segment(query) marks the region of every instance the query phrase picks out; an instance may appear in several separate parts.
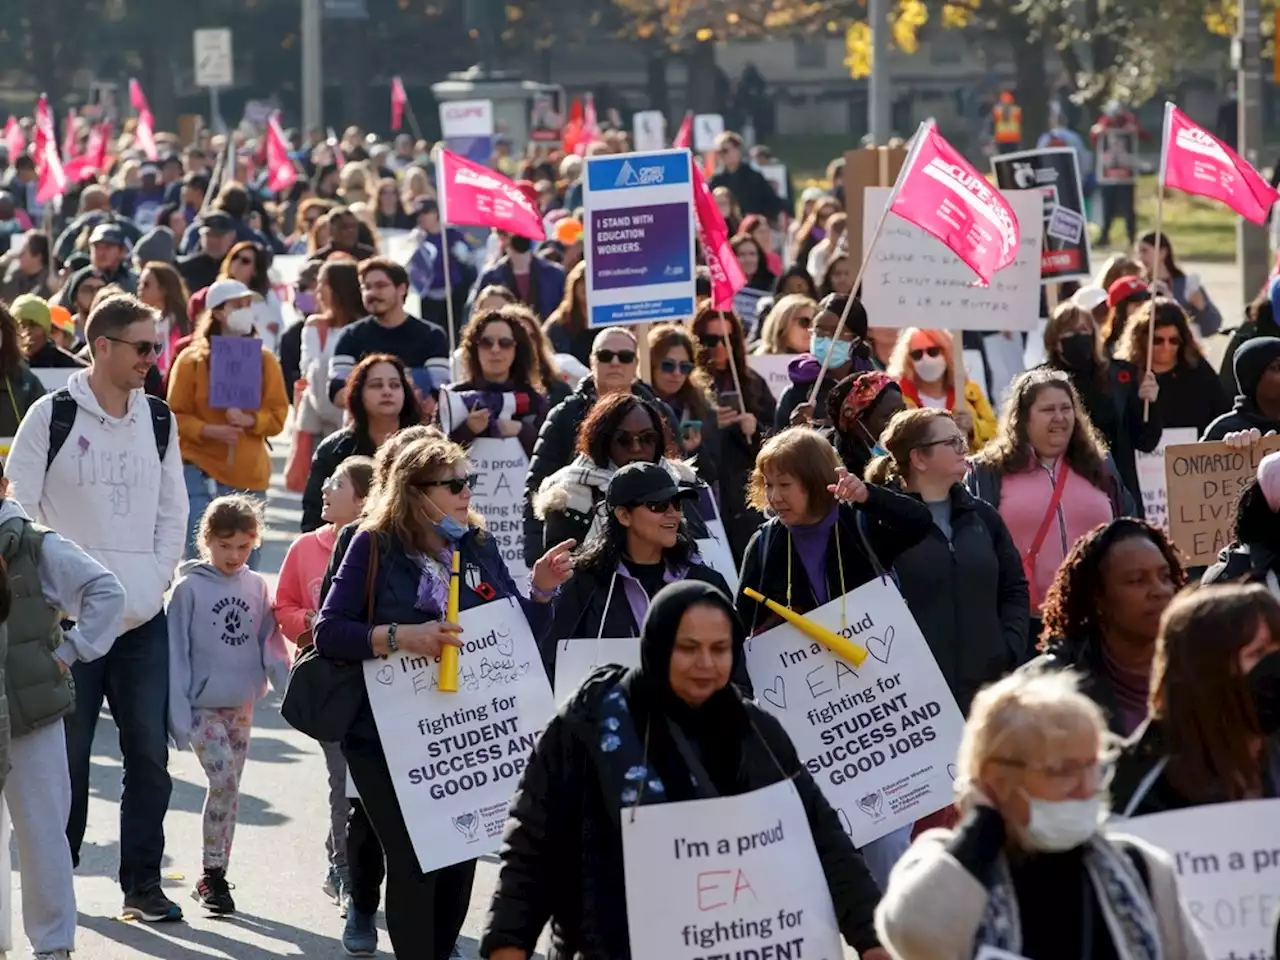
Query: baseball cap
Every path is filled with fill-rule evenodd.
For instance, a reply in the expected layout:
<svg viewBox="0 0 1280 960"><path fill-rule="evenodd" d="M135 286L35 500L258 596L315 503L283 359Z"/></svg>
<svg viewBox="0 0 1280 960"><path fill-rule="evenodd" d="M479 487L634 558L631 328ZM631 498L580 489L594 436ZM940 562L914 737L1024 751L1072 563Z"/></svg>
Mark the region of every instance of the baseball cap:
<svg viewBox="0 0 1280 960"><path fill-rule="evenodd" d="M678 499L696 499L698 495L694 489L680 488L665 468L656 464L640 462L634 462L619 469L610 480L606 495L606 501L609 508L620 507L633 507L648 503L662 502Z"/></svg>
<svg viewBox="0 0 1280 960"><path fill-rule="evenodd" d="M30 294L25 294L15 298L9 309L17 324L29 323L38 326L47 334L51 332L52 326L49 304L43 299Z"/></svg>
<svg viewBox="0 0 1280 960"><path fill-rule="evenodd" d="M232 217L224 212L212 212L203 217L201 223L201 229L216 233L226 233L235 231L235 223Z"/></svg>
<svg viewBox="0 0 1280 960"><path fill-rule="evenodd" d="M205 307L210 310L220 306L233 299L252 295L253 293L247 286L237 280L227 278L216 281L208 288L205 299Z"/></svg>
<svg viewBox="0 0 1280 960"><path fill-rule="evenodd" d="M1080 287L1071 298L1073 303L1083 309L1091 311L1108 302L1108 293L1100 287L1091 285Z"/></svg>
<svg viewBox="0 0 1280 960"><path fill-rule="evenodd" d="M49 309L52 327L74 335L76 332L76 325L74 319L66 308L60 305L50 305Z"/></svg>
<svg viewBox="0 0 1280 960"><path fill-rule="evenodd" d="M1107 302L1110 307L1114 307L1125 301L1138 301L1150 299L1151 293L1149 286L1140 278L1133 276L1126 276L1115 280L1107 290Z"/></svg>
<svg viewBox="0 0 1280 960"><path fill-rule="evenodd" d="M412 212L415 217L431 213L438 213L439 209L438 201L434 198L428 197L419 197L414 203Z"/></svg>
<svg viewBox="0 0 1280 960"><path fill-rule="evenodd" d="M155 178L159 177L160 173L160 168L155 162L148 162L142 164L139 169L139 177L145 177L149 176Z"/></svg>
<svg viewBox="0 0 1280 960"><path fill-rule="evenodd" d="M126 242L123 231L117 226L111 223L101 223L94 227L89 240L89 245L104 243L124 246Z"/></svg>
<svg viewBox="0 0 1280 960"><path fill-rule="evenodd" d="M556 222L553 232L553 240L567 246L579 242L583 235L583 226L581 222L571 217L566 217Z"/></svg>

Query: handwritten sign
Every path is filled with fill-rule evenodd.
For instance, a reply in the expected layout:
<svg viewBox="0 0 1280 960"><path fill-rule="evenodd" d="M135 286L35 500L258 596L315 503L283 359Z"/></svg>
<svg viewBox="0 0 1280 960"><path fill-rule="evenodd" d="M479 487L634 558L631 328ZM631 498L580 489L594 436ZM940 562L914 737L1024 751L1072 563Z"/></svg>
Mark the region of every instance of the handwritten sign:
<svg viewBox="0 0 1280 960"><path fill-rule="evenodd" d="M554 677L554 688L556 700L561 702L575 691L582 682L596 667L611 664L627 667L638 667L640 663L640 642L638 637L602 638L563 639L557 643Z"/></svg>
<svg viewBox="0 0 1280 960"><path fill-rule="evenodd" d="M940 241L892 213L873 249L862 284L862 300L875 326L906 327L918 322L923 312L945 317L947 329L985 330L1033 330L1039 313L1040 283L1040 259L1043 229L1042 196L1033 190L1000 191L1018 218L1021 240L1016 261L996 274L988 288L973 287L974 272ZM863 211L863 248L868 249L890 192L889 188L867 187Z"/></svg>
<svg viewBox="0 0 1280 960"><path fill-rule="evenodd" d="M784 391L792 384L787 369L789 365L797 356L793 354L752 354L747 357L748 366L764 379L775 400L780 400Z"/></svg>
<svg viewBox="0 0 1280 960"><path fill-rule="evenodd" d="M536 642L518 602L508 597L460 613L463 647L459 659L459 689L455 694L438 692L438 659L402 653L364 663L365 684L398 801L422 871L427 872L498 851L509 802L537 738L555 708Z"/></svg>
<svg viewBox="0 0 1280 960"><path fill-rule="evenodd" d="M1163 431L1158 447L1150 453L1135 451L1137 475L1143 498L1143 506L1146 519L1153 524L1160 526L1168 533L1169 527L1164 453L1168 446L1195 444L1198 432L1193 428L1168 428Z"/></svg>
<svg viewBox="0 0 1280 960"><path fill-rule="evenodd" d="M1212 957L1264 958L1273 956L1274 926L1280 907L1280 799L1261 799L1196 807L1124 820L1116 828L1162 848L1173 858L1178 875L1179 892L1187 906L1194 927Z"/></svg>
<svg viewBox="0 0 1280 960"><path fill-rule="evenodd" d="M523 517L525 482L529 467L528 459L518 438L491 439L485 438L474 441L468 451L468 457L479 479L473 491L472 506L485 518L485 531L496 539L502 557L514 581L523 589L529 572L523 557Z"/></svg>
<svg viewBox="0 0 1280 960"><path fill-rule="evenodd" d="M209 386L209 406L216 409L236 408L247 411L256 410L261 406L262 390L262 341L255 338L220 336L212 336L211 343Z"/></svg>
<svg viewBox="0 0 1280 960"><path fill-rule="evenodd" d="M1245 448L1232 448L1221 442L1206 442L1168 446L1165 451L1165 465L1168 515L1170 536L1188 558L1190 566L1205 566L1214 562L1220 550L1229 545L1234 537L1235 508L1241 491L1254 479L1258 463L1267 454L1280 449L1280 437L1272 437Z"/></svg>
<svg viewBox="0 0 1280 960"><path fill-rule="evenodd" d="M700 958L841 958L843 951L830 892L798 791L789 779L764 788L731 797L639 806L621 815L628 927L632 957L696 960Z"/></svg>
<svg viewBox="0 0 1280 960"><path fill-rule="evenodd" d="M869 649L869 658L857 669L786 623L748 640L745 648L748 671L762 707L775 715L789 734L802 761L822 789L856 846L860 847L949 805L953 800L951 770L965 721L919 628L893 582L877 578L805 615L811 620Z"/></svg>

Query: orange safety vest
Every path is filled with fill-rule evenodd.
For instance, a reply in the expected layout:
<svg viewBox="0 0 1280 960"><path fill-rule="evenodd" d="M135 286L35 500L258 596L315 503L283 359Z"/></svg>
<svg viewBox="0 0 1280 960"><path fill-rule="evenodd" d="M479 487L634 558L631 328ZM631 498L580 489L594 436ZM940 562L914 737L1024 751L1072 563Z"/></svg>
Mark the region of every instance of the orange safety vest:
<svg viewBox="0 0 1280 960"><path fill-rule="evenodd" d="M1018 105L1000 104L993 108L994 136L997 143L1019 143L1021 139L1021 109Z"/></svg>

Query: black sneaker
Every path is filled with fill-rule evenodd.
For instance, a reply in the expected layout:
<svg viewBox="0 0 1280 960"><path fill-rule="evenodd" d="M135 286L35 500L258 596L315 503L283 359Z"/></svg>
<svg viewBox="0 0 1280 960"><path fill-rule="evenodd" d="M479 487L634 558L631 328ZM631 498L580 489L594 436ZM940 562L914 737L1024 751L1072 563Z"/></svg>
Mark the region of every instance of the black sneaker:
<svg viewBox="0 0 1280 960"><path fill-rule="evenodd" d="M181 908L164 894L160 887L157 886L138 893L126 896L124 901L123 914L134 919L150 923L183 921L183 914Z"/></svg>
<svg viewBox="0 0 1280 960"><path fill-rule="evenodd" d="M192 892L192 898L198 901L209 911L216 914L229 914L235 912L235 905L230 892L230 885L225 878L225 872L220 869L211 869L206 871Z"/></svg>

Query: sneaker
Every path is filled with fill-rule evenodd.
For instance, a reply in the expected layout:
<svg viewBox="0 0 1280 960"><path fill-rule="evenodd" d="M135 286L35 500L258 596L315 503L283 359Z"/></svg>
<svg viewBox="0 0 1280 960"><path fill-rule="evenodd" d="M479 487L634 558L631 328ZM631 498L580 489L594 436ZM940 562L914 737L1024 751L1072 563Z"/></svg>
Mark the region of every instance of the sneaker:
<svg viewBox="0 0 1280 960"><path fill-rule="evenodd" d="M352 957L374 957L377 952L378 935L373 914L366 914L351 905L349 909L342 938L342 945L345 953Z"/></svg>
<svg viewBox="0 0 1280 960"><path fill-rule="evenodd" d="M183 917L182 909L164 894L160 887L156 887L125 897L123 915L149 923L182 921Z"/></svg>
<svg viewBox="0 0 1280 960"><path fill-rule="evenodd" d="M192 891L192 898L200 903L213 914L229 914L235 912L235 905L230 892L230 885L225 878L225 872L220 869L208 869Z"/></svg>
<svg viewBox="0 0 1280 960"><path fill-rule="evenodd" d="M334 903L340 907L341 916L347 917L347 902L350 892L350 882L348 870L344 867L331 866L322 888L324 892Z"/></svg>

